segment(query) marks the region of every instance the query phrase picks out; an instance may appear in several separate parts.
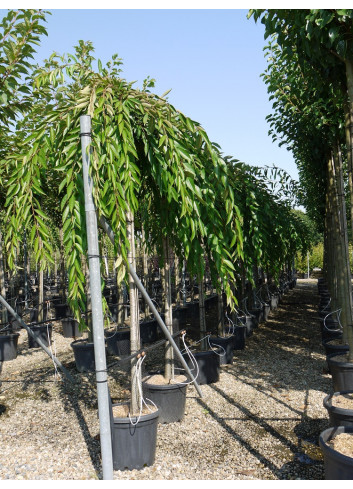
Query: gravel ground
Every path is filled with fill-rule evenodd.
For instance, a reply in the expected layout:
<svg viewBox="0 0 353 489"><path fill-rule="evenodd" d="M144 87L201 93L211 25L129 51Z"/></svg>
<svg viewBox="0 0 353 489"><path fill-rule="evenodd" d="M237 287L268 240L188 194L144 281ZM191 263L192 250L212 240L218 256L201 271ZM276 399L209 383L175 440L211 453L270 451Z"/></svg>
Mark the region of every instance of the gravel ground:
<svg viewBox="0 0 353 489"><path fill-rule="evenodd" d="M316 280L298 280L297 287L285 295L277 310L271 312L267 322L261 324L247 340L245 351L236 351L233 364L221 367L220 380L214 384L201 386L203 397L199 397L194 387L188 386L185 419L181 422L158 426L156 458L153 466L138 470L114 472L114 479L129 480L245 480L324 479L322 454L318 446L319 433L329 426L328 416L322 402L327 393L332 392L331 379L327 372L317 312L318 299ZM54 323L53 349L60 360L80 382L75 386L56 374L52 360L40 349L28 349L27 331L21 330L17 360L3 363L0 393L0 428L1 444L0 479L31 479L69 480L102 479L101 468L96 392L93 374L77 374L70 344L72 340L63 338L59 332L59 323ZM115 366L109 370L109 387L114 401L128 398L128 380L125 367Z"/></svg>

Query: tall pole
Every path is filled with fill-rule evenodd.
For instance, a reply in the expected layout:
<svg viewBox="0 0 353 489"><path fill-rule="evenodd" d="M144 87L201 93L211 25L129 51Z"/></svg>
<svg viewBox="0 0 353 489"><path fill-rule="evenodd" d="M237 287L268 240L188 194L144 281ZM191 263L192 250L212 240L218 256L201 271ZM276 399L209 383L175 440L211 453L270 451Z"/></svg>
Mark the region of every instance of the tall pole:
<svg viewBox="0 0 353 489"><path fill-rule="evenodd" d="M96 212L92 194L92 181L89 175L90 158L90 154L88 150L91 140L91 120L90 116L80 116L80 122L82 155L83 165L83 173L85 204L89 267L90 275L90 288L92 312L93 338L94 346L99 419L103 477L104 480L113 480L113 464L110 415L110 403L107 379L105 348L104 327L101 286L98 231Z"/></svg>

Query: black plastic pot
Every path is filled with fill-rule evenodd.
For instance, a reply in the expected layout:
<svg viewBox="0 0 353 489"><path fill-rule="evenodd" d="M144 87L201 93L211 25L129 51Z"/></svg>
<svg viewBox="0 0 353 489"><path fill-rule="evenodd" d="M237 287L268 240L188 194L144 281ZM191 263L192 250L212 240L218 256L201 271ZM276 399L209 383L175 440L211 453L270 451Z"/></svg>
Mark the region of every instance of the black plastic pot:
<svg viewBox="0 0 353 489"><path fill-rule="evenodd" d="M233 349L236 350L244 350L246 345L246 326L240 325L233 327L226 327L224 332L232 334L233 340Z"/></svg>
<svg viewBox="0 0 353 489"><path fill-rule="evenodd" d="M191 319L195 319L199 317L199 302L197 301L193 301L195 302L191 302L187 303L187 318Z"/></svg>
<svg viewBox="0 0 353 489"><path fill-rule="evenodd" d="M330 359L335 356L346 353L347 352L338 351L336 351L327 355L326 356L326 361L329 375L330 373L331 375Z"/></svg>
<svg viewBox="0 0 353 489"><path fill-rule="evenodd" d="M62 326L63 336L67 338L69 337L76 338L80 337L84 334L80 331L79 327L79 323L76 319L72 318L62 318L61 320Z"/></svg>
<svg viewBox="0 0 353 489"><path fill-rule="evenodd" d="M169 423L181 421L184 417L185 412L186 394L187 384L182 384L174 383L166 385L153 384L144 382L143 383L143 390L145 399L150 400L158 407L159 415L158 423Z"/></svg>
<svg viewBox="0 0 353 489"><path fill-rule="evenodd" d="M263 321L263 309L261 308L262 309L258 308L260 309L253 309L249 310L249 313L253 316L254 316L256 321L255 322L255 326L256 328L259 324L259 323Z"/></svg>
<svg viewBox="0 0 353 489"><path fill-rule="evenodd" d="M278 296L276 295L271 295L270 300L270 309L273 310L277 309L278 305Z"/></svg>
<svg viewBox="0 0 353 489"><path fill-rule="evenodd" d="M346 353L341 353L336 355L328 357L328 363L330 372L332 376L333 388L334 392L345 391L353 390L353 363L345 361L344 357Z"/></svg>
<svg viewBox="0 0 353 489"><path fill-rule="evenodd" d="M150 414L142 415L140 419L136 425L131 424L129 417L112 417L112 440L113 466L114 470L126 470L141 469L147 466L154 465L157 439L157 431L159 412L158 410ZM136 419L132 417L132 421L135 423Z"/></svg>
<svg viewBox="0 0 353 489"><path fill-rule="evenodd" d="M271 309L270 304L266 303L263 306L263 311L264 321L267 321L269 314Z"/></svg>
<svg viewBox="0 0 353 489"><path fill-rule="evenodd" d="M94 372L95 370L94 345L94 343L90 343L85 339L77 340L71 343L72 348L74 353L75 361L77 370L82 373L87 372Z"/></svg>
<svg viewBox="0 0 353 489"><path fill-rule="evenodd" d="M173 312L173 318L175 318L179 320L179 325L181 326L185 324L186 323L187 315L187 307L182 306L178 306Z"/></svg>
<svg viewBox="0 0 353 489"><path fill-rule="evenodd" d="M28 337L28 347L31 348L36 348L41 347L35 339L36 338L40 340L41 340L44 345L44 346L48 347L50 343L52 334L52 324L48 323L50 324L34 325L30 325L29 327L33 333L35 337L34 339L27 331Z"/></svg>
<svg viewBox="0 0 353 489"><path fill-rule="evenodd" d="M353 409L346 409L337 407L332 405L332 399L336 396L347 394L352 394L353 391L343 391L341 392L336 392L325 397L323 403L324 407L327 409L330 421L331 426L349 426L353 427Z"/></svg>
<svg viewBox="0 0 353 489"><path fill-rule="evenodd" d="M148 321L144 321L140 323L140 336L142 344L151 343L152 343L158 340L158 325L157 320L153 319Z"/></svg>
<svg viewBox="0 0 353 489"><path fill-rule="evenodd" d="M320 319L324 319L327 316L332 312L331 309L332 308L327 308L329 309L319 310L318 312Z"/></svg>
<svg viewBox="0 0 353 489"><path fill-rule="evenodd" d="M55 317L56 319L60 319L68 317L72 314L68 305L66 304L58 304L54 303L53 305L55 310Z"/></svg>
<svg viewBox="0 0 353 489"><path fill-rule="evenodd" d="M234 337L233 342L234 340L233 346L234 350L244 350L246 346L246 327L242 325L239 325L234 328Z"/></svg>
<svg viewBox="0 0 353 489"><path fill-rule="evenodd" d="M336 339L331 338L327 338L322 341L323 346L325 350L325 352L327 356L334 353L338 353L342 352L343 353L348 351L350 347L346 344L332 344L332 342Z"/></svg>
<svg viewBox="0 0 353 489"><path fill-rule="evenodd" d="M0 335L0 362L14 360L17 356L17 348L19 333L8 333L10 334Z"/></svg>
<svg viewBox="0 0 353 489"><path fill-rule="evenodd" d="M353 480L353 458L343 455L332 448L328 443L332 439L339 434L344 433L352 433L353 437L353 427L338 426L340 427L332 427L327 429L320 434L319 440L319 444L324 456L325 478L327 480Z"/></svg>
<svg viewBox="0 0 353 489"><path fill-rule="evenodd" d="M246 336L249 337L253 334L254 326L254 317L252 316L247 315L239 318L240 322L246 327Z"/></svg>
<svg viewBox="0 0 353 489"><path fill-rule="evenodd" d="M106 340L107 350L110 355L125 356L130 354L130 330L128 329L126 330L119 330L110 332L108 331L105 332Z"/></svg>
<svg viewBox="0 0 353 489"><path fill-rule="evenodd" d="M220 365L231 364L233 363L234 350L233 345L234 345L234 341L232 336L224 337L216 336L218 337L210 337L209 340L211 347L217 349L217 353L215 354L220 354ZM217 347L220 347L219 352Z"/></svg>
<svg viewBox="0 0 353 489"><path fill-rule="evenodd" d="M199 385L215 383L219 380L220 370L220 356L211 350L209 351L203 351L192 353L195 359L197 364L198 370L194 366L192 362L187 354L183 354L185 360L193 376L197 377L196 376L198 372L198 375L196 381Z"/></svg>
<svg viewBox="0 0 353 489"><path fill-rule="evenodd" d="M342 330L340 329L339 322L337 321L332 320L328 321L326 320L324 324L324 321L320 321L321 332L322 340L329 339L340 338L342 335Z"/></svg>
<svg viewBox="0 0 353 489"><path fill-rule="evenodd" d="M211 295L213 296L206 297L204 303L205 301L205 310L208 311L213 309L218 303L218 295Z"/></svg>

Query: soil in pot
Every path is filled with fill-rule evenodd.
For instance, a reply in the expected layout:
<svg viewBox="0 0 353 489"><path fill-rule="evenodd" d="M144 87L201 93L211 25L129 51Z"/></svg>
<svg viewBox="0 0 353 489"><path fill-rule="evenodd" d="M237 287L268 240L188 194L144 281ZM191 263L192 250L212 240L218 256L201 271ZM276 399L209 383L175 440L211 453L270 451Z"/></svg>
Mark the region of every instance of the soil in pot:
<svg viewBox="0 0 353 489"><path fill-rule="evenodd" d="M324 431L320 434L319 443L324 455L325 475L325 480L353 480L353 427L338 426L330 428Z"/></svg>
<svg viewBox="0 0 353 489"><path fill-rule="evenodd" d="M353 391L344 391L340 392L336 392L333 394L326 396L323 402L324 407L326 408L329 415L330 421L331 426L353 426Z"/></svg>
<svg viewBox="0 0 353 489"><path fill-rule="evenodd" d="M328 339L323 340L322 343L325 349L326 355L329 355L336 352L347 352L349 349L348 345L342 343L342 339L343 338L339 337L338 338Z"/></svg>
<svg viewBox="0 0 353 489"><path fill-rule="evenodd" d="M143 390L146 401L151 401L158 407L159 413L159 423L169 423L181 421L184 417L185 411L187 381L187 377L183 375L176 376L170 381L166 381L165 377L161 374L152 374L144 379L143 384Z"/></svg>
<svg viewBox="0 0 353 489"><path fill-rule="evenodd" d="M157 431L159 412L154 406L150 406L150 410L145 406L140 417L138 413L134 413L130 421L128 404L112 405L112 440L113 466L114 470L126 470L141 469L146 466L152 466L155 460L157 436Z"/></svg>
<svg viewBox="0 0 353 489"><path fill-rule="evenodd" d="M352 458L353 456L353 434L351 433L342 433L338 435L330 442L330 446L335 450L342 454Z"/></svg>

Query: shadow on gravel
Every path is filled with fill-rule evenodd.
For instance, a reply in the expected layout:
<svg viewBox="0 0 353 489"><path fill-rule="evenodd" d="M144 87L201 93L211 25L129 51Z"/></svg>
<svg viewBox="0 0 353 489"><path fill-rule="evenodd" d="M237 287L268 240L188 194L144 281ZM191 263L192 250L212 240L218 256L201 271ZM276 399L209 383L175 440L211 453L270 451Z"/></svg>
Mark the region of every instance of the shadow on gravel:
<svg viewBox="0 0 353 489"><path fill-rule="evenodd" d="M271 460L266 458L247 441L243 438L233 429L227 425L226 421L208 406L205 402L198 398L197 401L204 409L207 409L208 413L229 433L250 453L254 456L266 467L278 478L279 474L279 470L271 461Z"/></svg>
<svg viewBox="0 0 353 489"><path fill-rule="evenodd" d="M322 453L318 443L320 433L330 425L327 419L314 419L307 417L305 411L292 418L288 417L282 418L271 417L267 418L260 417L254 414L246 407L236 402L214 384L209 386L216 392L223 397L226 401L244 414L247 418L225 418L221 416L209 407L207 403L198 398L197 402L229 433L251 454L257 458L261 463L271 471L276 478L280 480L297 479L324 479L324 470ZM281 451L285 447L289 449L292 453L293 460L285 464L281 467L277 467L274 463L256 448L256 444L261 430L253 429L254 439L250 442L242 437L232 428L226 422L231 420L237 420L241 423L248 422L253 422L274 438L279 441L282 446ZM286 428L286 424L291 421L299 420L294 430ZM274 428L266 421L275 422L282 422L280 430Z"/></svg>
<svg viewBox="0 0 353 489"><path fill-rule="evenodd" d="M320 433L329 427L329 421L326 419L314 419L304 416L301 422L293 429L298 438L298 451L294 455L294 460L285 464L280 469L281 479L287 479L294 474L305 480L312 479L321 480L325 479L323 459L323 455L319 445L319 439Z"/></svg>
<svg viewBox="0 0 353 489"><path fill-rule="evenodd" d="M91 461L97 476L98 476L101 471L100 454L100 442L97 437L91 436L90 431L79 403L80 394L82 397L83 390L77 394L73 385L67 382L63 382L60 386L62 403L67 411L72 411L76 418L86 444L87 450L91 459ZM87 401L93 398L90 394L87 397ZM79 385L75 387L80 389L83 385Z"/></svg>

